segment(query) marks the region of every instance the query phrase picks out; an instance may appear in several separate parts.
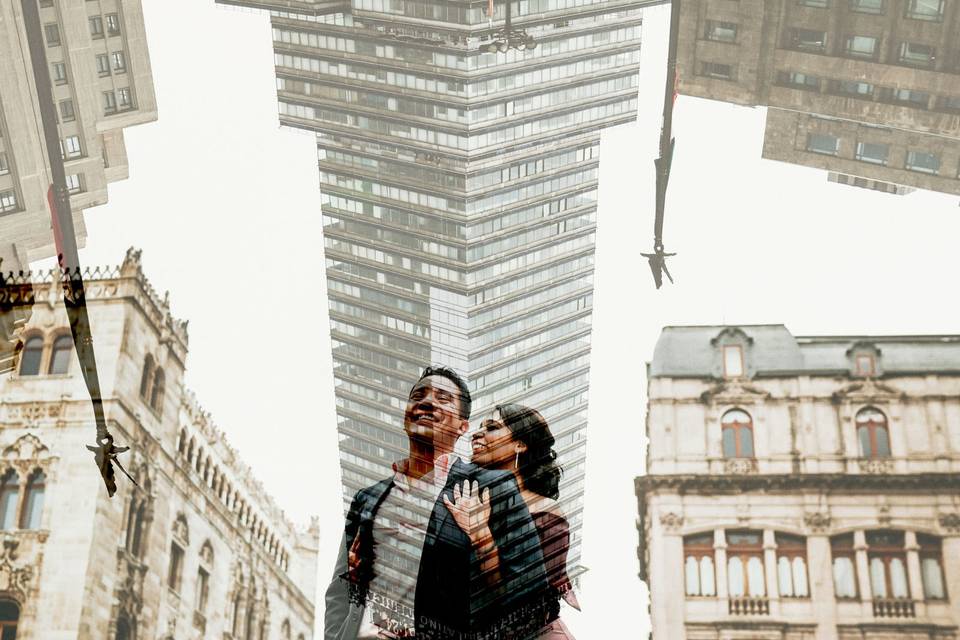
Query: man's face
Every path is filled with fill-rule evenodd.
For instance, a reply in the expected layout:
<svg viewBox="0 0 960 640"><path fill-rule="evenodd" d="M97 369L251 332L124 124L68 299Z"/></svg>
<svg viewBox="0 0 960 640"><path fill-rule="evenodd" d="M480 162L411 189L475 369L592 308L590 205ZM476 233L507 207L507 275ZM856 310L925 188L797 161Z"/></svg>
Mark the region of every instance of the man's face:
<svg viewBox="0 0 960 640"><path fill-rule="evenodd" d="M456 384L444 376L433 375L420 380L410 393L404 416L404 428L409 438L414 439L443 451L452 451L456 441L467 429L468 421L460 417L460 392Z"/></svg>

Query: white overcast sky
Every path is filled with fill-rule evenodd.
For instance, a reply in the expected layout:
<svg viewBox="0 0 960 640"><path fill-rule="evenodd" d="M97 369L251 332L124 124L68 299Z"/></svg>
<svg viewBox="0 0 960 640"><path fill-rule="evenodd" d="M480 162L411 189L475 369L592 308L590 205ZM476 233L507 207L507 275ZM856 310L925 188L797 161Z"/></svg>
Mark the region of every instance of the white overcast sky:
<svg viewBox="0 0 960 640"><path fill-rule="evenodd" d="M675 117L676 150L664 233L676 284L655 292L646 263L636 254L652 245L653 165L659 133L669 8L650 9L645 23L638 122L604 134L601 150L601 180L583 562L591 569L583 580L582 613L563 614L581 640L619 631L646 637L646 596L637 578L634 477L644 470L645 367L664 324L785 323L794 334L956 332L959 219L956 197L921 192L899 197L828 183L825 172L761 160L764 112L680 96ZM211 0L143 0L159 108L159 122L126 131L131 178L110 188L110 204L87 212L89 239L81 256L85 264L118 264L128 246L142 247L145 272L159 291L170 290L174 315L191 321L187 382L263 483L296 522L318 514L322 525L321 576L328 576L342 518L323 263L318 182L314 136L278 127L270 30L267 15L215 6Z"/></svg>

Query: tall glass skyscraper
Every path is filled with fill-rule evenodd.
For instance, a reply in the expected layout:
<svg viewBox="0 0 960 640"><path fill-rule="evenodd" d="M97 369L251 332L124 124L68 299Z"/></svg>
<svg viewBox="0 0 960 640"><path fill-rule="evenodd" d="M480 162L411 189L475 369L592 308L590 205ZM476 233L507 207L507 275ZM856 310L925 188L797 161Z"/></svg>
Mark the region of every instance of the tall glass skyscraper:
<svg viewBox="0 0 960 640"><path fill-rule="evenodd" d="M579 564L587 414L600 131L636 118L642 8L651 0L514 0L512 22L537 40L535 49L480 53L507 15L505 3L495 0L490 20L487 2L378 0L326 3L237 0L235 4L271 9L281 123L316 132L323 207L326 269L345 499L391 473L391 463L408 454L401 419L409 390L425 364L447 363L467 378L473 395L475 423L497 403L517 402L539 409L550 422L565 473L560 493L572 532L569 564L573 576Z"/></svg>

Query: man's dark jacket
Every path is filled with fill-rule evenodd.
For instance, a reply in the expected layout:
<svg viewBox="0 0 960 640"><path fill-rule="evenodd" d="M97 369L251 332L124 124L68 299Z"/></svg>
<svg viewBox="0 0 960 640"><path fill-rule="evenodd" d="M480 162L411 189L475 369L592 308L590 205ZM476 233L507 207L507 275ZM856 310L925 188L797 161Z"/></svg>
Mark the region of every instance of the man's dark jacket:
<svg viewBox="0 0 960 640"><path fill-rule="evenodd" d="M511 472L484 469L458 460L451 469L446 483L435 504L429 521L418 573L414 609L417 640L521 637L527 634L511 632L532 616L530 609L548 588L538 533ZM373 523L377 510L393 486L393 479L389 478L357 492L349 510L336 570L326 594L325 640L355 640L363 613L361 603L366 596L374 564ZM491 515L489 525L498 549L500 561L500 580L492 586L479 572L480 563L469 541L443 502L444 495L453 501L453 487L466 479L490 490ZM360 563L352 581L346 577L348 552L358 535Z"/></svg>

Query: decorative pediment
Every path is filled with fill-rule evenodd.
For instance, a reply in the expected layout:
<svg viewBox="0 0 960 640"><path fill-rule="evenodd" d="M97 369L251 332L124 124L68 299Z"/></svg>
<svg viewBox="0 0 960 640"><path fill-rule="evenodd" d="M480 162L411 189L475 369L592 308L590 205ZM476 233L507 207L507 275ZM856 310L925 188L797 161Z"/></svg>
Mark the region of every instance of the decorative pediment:
<svg viewBox="0 0 960 640"><path fill-rule="evenodd" d="M27 433L19 438L12 444L3 449L3 458L8 461L27 460L43 460L51 457L49 448L41 442L37 436L31 433Z"/></svg>
<svg viewBox="0 0 960 640"><path fill-rule="evenodd" d="M704 404L713 405L727 405L750 404L765 401L771 397L770 393L747 383L739 379L731 379L720 382L701 394L701 400Z"/></svg>
<svg viewBox="0 0 960 640"><path fill-rule="evenodd" d="M872 378L866 379L849 384L834 393L831 397L835 403L851 402L856 403L897 402L906 399L905 393Z"/></svg>
<svg viewBox="0 0 960 640"><path fill-rule="evenodd" d="M754 340L741 329L736 327L726 327L716 335L711 341L711 345L715 347L719 345L728 344L737 344L752 345Z"/></svg>

